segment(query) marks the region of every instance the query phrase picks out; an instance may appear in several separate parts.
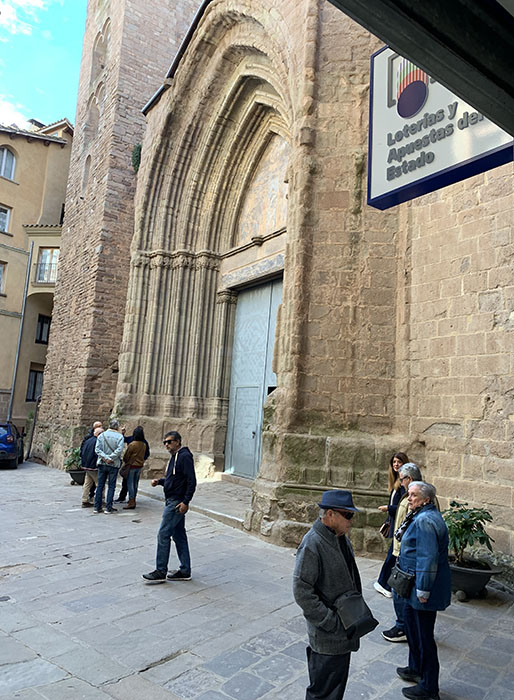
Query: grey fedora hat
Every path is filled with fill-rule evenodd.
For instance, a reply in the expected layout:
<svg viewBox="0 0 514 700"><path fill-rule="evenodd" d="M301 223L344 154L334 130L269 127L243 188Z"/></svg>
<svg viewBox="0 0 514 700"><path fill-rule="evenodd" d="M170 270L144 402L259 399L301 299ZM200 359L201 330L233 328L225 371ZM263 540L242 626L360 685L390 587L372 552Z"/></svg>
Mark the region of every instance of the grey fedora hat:
<svg viewBox="0 0 514 700"><path fill-rule="evenodd" d="M321 501L317 505L323 509L334 509L351 511L356 512L360 512L354 505L351 492L346 490L331 490L323 493Z"/></svg>

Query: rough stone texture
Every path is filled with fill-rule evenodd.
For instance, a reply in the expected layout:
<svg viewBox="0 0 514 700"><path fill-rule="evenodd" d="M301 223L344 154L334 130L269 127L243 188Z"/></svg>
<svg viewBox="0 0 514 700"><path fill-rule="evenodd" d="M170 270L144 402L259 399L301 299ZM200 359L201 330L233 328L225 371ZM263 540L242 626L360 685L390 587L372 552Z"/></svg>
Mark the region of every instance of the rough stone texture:
<svg viewBox="0 0 514 700"><path fill-rule="evenodd" d="M131 162L132 148L142 140L145 120L140 110L159 86L198 5L196 0L184 0L179 4L145 3L140 0L90 0L84 40L76 120L76 136L72 152L61 251L59 280L56 289L51 340L49 345L36 449L41 452L43 442L50 439L52 446L49 457L55 465L62 465L65 448L79 441L85 427L99 417L105 420L115 407L115 392L118 373L118 355L123 329L134 212L133 199L137 180Z"/></svg>
<svg viewBox="0 0 514 700"><path fill-rule="evenodd" d="M279 384L265 405L261 465L245 527L282 545L297 542L314 516L321 490L337 487L352 488L360 509L353 540L358 548L379 551L377 506L385 501L387 462L392 451L405 450L437 486L443 507L451 497L490 507L494 520L490 530L501 552L513 553L513 484L514 390L512 342L514 327L512 164L383 213L365 206L369 56L380 43L325 1L320 1L214 0L207 7L173 77L149 112L135 203L135 232L128 257L130 199L134 179L117 167L121 155L91 165L88 215L77 199L84 149L76 136L76 164L70 187L70 235L62 253L70 261L58 291L42 413L43 433L54 420L61 431L108 412L114 404L130 422L142 422L153 445L168 428L178 428L196 453L204 453L222 466L226 427L232 335L238 284L284 266L284 297L277 321L274 366ZM255 216L255 205L244 206L252 182L265 191L266 181L253 178L274 133L287 145L287 229L240 241L240 212ZM138 44L112 24L121 65L108 71L105 91L112 134L99 128L98 144L106 154L112 143L132 144L135 137L123 120L131 89L124 71L139 79ZM105 18L90 11L85 46L90 47ZM123 294L129 284L118 376L116 360L122 326ZM89 85L82 79L79 116L86 112ZM86 138L98 119L91 102ZM118 102L110 97L116 80L122 88ZM269 168L269 177L278 180L277 169Z"/></svg>

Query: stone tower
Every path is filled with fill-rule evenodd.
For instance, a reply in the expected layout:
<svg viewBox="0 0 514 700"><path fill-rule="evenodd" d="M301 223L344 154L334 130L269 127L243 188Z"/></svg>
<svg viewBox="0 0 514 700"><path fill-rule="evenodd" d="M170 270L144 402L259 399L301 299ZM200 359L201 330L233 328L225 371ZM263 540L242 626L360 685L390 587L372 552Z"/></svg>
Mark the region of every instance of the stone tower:
<svg viewBox="0 0 514 700"><path fill-rule="evenodd" d="M118 369L118 355L123 326L129 268L129 249L133 231L133 202L137 177L132 164L133 150L142 140L146 120L141 111L161 83L199 4L198 0L182 0L178 4L154 0L89 0L84 40L76 118L76 137L72 152L62 239L60 272L55 295L55 302L36 448L48 441L52 446L50 456L54 464L61 465L65 450L89 422L99 416L105 419L113 409Z"/></svg>

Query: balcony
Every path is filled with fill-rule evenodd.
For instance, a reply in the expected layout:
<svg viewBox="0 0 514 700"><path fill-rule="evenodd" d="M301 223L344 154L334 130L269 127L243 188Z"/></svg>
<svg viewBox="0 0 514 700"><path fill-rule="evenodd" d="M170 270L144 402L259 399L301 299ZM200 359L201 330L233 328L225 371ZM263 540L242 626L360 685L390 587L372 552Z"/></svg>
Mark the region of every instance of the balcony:
<svg viewBox="0 0 514 700"><path fill-rule="evenodd" d="M55 284L57 276L58 263L42 263L40 262L35 264L35 273L34 284Z"/></svg>

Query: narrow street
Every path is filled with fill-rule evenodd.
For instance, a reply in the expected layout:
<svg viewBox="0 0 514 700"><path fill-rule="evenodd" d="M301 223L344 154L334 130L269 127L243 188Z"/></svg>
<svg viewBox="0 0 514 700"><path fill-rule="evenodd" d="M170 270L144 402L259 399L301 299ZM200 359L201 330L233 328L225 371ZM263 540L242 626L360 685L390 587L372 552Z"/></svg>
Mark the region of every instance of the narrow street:
<svg viewBox="0 0 514 700"><path fill-rule="evenodd" d="M304 621L291 596L291 576L294 564L294 550L276 547L201 514L190 511L187 520L193 565L193 581L145 586L140 575L154 569L155 540L162 508L162 502L141 494L136 511L121 511L108 517L80 507L81 486L71 486L68 474L33 463L25 463L16 470L0 470L2 501L0 512L1 547L0 562L0 697L28 700L105 700L109 698L167 700L303 700L306 681ZM438 618L437 633L441 665L441 700L495 700L514 696L514 610L512 597L494 588L486 600L454 604ZM366 597L381 625L363 641L360 652L353 654L347 700L400 699L402 682L395 674L395 666L407 664L407 645L385 642L379 632L393 624L391 603L371 589L381 562L358 558Z"/></svg>

